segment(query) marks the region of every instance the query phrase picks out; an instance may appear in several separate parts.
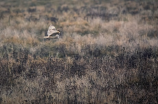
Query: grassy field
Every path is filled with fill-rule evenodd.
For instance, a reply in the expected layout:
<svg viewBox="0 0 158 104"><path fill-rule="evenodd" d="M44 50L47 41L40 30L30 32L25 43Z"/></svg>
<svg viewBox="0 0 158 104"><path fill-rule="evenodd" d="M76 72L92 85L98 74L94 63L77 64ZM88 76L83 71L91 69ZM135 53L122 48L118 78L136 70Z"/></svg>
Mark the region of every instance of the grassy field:
<svg viewBox="0 0 158 104"><path fill-rule="evenodd" d="M0 0L0 104L157 104L158 102L158 22L158 1L154 0L90 0L60 0L60 2L57 0L28 0L24 1L20 0ZM50 25L53 25L61 31L61 39L55 39L45 40L43 39Z"/></svg>

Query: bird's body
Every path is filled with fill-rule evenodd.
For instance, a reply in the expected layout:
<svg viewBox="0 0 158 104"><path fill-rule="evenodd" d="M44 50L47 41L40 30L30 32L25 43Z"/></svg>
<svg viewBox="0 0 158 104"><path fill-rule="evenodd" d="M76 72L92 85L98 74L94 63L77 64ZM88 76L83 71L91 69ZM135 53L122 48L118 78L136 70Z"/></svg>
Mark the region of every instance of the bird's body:
<svg viewBox="0 0 158 104"><path fill-rule="evenodd" d="M59 38L59 34L61 33L57 30L56 29L53 25L50 25L47 32L47 36L43 37L46 39L51 38ZM54 37L51 37L52 36Z"/></svg>

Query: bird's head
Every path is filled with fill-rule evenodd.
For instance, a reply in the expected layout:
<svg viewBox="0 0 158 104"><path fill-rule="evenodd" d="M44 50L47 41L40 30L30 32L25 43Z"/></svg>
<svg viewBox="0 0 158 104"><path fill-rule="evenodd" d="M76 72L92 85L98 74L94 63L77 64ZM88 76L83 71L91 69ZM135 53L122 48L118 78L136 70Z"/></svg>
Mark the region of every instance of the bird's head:
<svg viewBox="0 0 158 104"><path fill-rule="evenodd" d="M57 30L59 34L61 33L60 30Z"/></svg>
<svg viewBox="0 0 158 104"><path fill-rule="evenodd" d="M57 30L58 34L57 32L56 36L59 40L60 33L61 34L60 30Z"/></svg>

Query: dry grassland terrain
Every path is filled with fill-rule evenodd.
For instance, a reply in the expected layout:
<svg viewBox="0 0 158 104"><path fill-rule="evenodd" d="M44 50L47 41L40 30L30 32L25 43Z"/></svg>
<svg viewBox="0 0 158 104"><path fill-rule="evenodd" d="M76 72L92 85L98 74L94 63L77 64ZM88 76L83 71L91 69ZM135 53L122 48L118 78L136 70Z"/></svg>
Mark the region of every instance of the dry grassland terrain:
<svg viewBox="0 0 158 104"><path fill-rule="evenodd" d="M0 104L158 104L158 0L66 0L0 0ZM61 33L59 39L43 39L46 33L48 28L52 23Z"/></svg>

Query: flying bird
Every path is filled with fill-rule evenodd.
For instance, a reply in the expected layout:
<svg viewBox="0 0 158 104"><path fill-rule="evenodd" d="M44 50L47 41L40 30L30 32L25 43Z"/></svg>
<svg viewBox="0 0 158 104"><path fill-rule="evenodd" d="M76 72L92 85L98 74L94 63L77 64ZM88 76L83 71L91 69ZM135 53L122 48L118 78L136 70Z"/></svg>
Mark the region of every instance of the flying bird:
<svg viewBox="0 0 158 104"><path fill-rule="evenodd" d="M56 30L55 26L51 25L50 25L47 32L47 36L43 37L46 39L51 38L59 38L60 31L58 30ZM51 37L52 36L54 37Z"/></svg>

